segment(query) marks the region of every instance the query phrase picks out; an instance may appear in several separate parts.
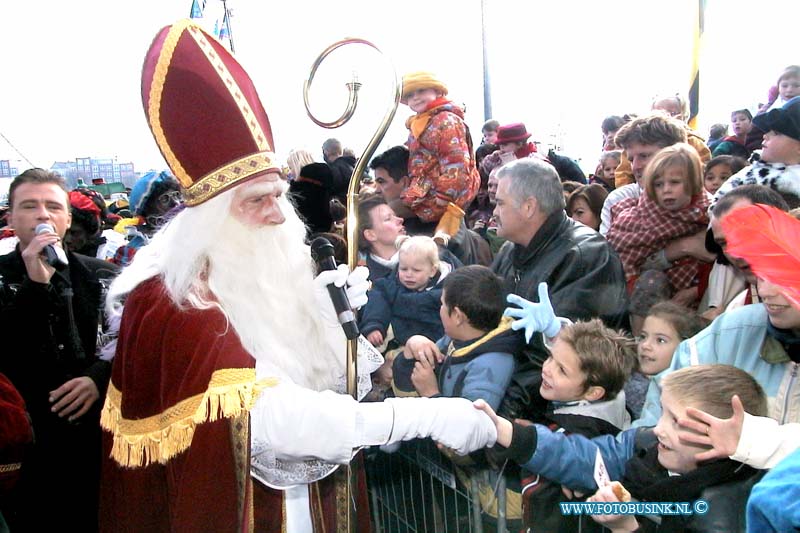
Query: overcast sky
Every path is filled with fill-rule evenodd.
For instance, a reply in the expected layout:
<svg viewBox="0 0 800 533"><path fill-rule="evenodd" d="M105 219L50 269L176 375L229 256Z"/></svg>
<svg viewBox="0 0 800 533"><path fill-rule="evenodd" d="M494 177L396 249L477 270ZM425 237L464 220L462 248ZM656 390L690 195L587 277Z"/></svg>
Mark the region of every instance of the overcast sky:
<svg viewBox="0 0 800 533"><path fill-rule="evenodd" d="M360 154L383 116L391 91L382 58L363 47L337 52L317 75L311 104L326 121L339 116L346 102L345 82L356 72L364 85L355 119L345 127L331 132L314 125L304 113L301 88L313 61L326 46L344 37L364 37L383 48L399 72L431 68L449 85L451 98L467 105L467 120L478 142L483 119L480 1L476 0L405 0L401 2L338 0L333 2L228 0L234 14L231 24L238 58L254 80L271 121L278 155L284 157L294 147L306 147L319 157L322 140L334 135ZM605 115L645 111L656 93L686 92L690 72L692 0L561 0L555 1L487 0L488 41L494 116L502 122L524 121L537 140L550 142L560 134L566 154L584 159L583 167L592 168L600 146L599 123ZM0 2L3 81L0 85L0 130L34 165L48 167L55 161L90 156L133 160L138 171L166 167L145 122L140 96L140 73L144 55L157 29L189 14L191 0L85 0L77 1L11 0ZM730 109L756 106L785 66L800 63L797 29L800 5L796 0L724 1L708 0L702 72L701 135L715 122L727 122ZM406 141L405 119L411 112L402 105L381 148ZM29 165L0 138L0 159L10 159L22 169ZM207 0L212 7L221 1Z"/></svg>

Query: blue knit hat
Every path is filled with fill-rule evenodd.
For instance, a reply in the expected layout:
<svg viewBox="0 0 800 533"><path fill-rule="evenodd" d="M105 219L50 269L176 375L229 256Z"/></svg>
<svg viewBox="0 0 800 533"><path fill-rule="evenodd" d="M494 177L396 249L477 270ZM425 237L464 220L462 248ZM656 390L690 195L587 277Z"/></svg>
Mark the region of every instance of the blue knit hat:
<svg viewBox="0 0 800 533"><path fill-rule="evenodd" d="M174 183L174 188L178 189L179 185L176 179L166 171L159 172L151 171L142 176L134 185L131 191L129 200L131 212L135 215L142 215L145 207L150 197L156 189L162 189L159 185L164 185L170 188Z"/></svg>

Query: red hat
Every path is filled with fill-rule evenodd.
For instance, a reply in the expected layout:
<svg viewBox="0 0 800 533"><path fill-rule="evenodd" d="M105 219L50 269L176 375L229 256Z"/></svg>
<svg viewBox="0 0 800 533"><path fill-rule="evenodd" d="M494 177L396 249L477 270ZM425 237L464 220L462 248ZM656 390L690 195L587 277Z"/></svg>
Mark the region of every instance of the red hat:
<svg viewBox="0 0 800 533"><path fill-rule="evenodd" d="M531 134L527 132L525 125L522 123L514 123L501 126L497 129L497 136L495 144L499 145L512 142L524 141L531 137Z"/></svg>
<svg viewBox="0 0 800 533"><path fill-rule="evenodd" d="M142 99L149 126L166 161L183 188L186 205L193 206L204 202L236 184L268 171L281 171L275 157L270 123L250 77L221 43L189 20L183 20L162 29L155 38L145 58L142 75Z"/></svg>
<svg viewBox="0 0 800 533"><path fill-rule="evenodd" d="M79 190L73 190L69 192L69 199L71 207L81 210L90 212L100 218L101 212L100 208L95 204L93 200Z"/></svg>

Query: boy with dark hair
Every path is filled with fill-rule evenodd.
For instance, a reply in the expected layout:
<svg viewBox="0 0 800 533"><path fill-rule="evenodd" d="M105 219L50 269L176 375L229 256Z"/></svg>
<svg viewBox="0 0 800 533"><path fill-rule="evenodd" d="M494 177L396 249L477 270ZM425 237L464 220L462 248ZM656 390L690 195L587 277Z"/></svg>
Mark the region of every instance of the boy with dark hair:
<svg viewBox="0 0 800 533"><path fill-rule="evenodd" d="M603 151L610 151L619 149L619 147L615 141L615 135L624 124L630 121L633 117L628 115L622 116L611 115L602 120L601 126L601 130L603 134Z"/></svg>
<svg viewBox="0 0 800 533"><path fill-rule="evenodd" d="M482 132L482 144L495 144L497 137L497 131L500 126L499 121L494 119L488 119L483 125L481 130Z"/></svg>
<svg viewBox="0 0 800 533"><path fill-rule="evenodd" d="M502 317L505 304L502 288L502 280L487 267L472 265L457 269L444 279L440 313L445 335L437 342L420 335L414 336L407 341L402 355L398 355L393 362L393 388L396 396L461 397L474 401L480 399L498 407L514 372L515 363L514 354L521 349L524 339L510 328L511 320ZM451 524L457 519L453 514L468 511L457 507L458 503L446 500L438 504ZM442 499L437 493L423 497ZM460 465L464 462L444 452ZM484 462L481 456L472 456L473 460Z"/></svg>
<svg viewBox="0 0 800 533"><path fill-rule="evenodd" d="M726 155L730 155L748 159L754 150L760 149L763 139L764 132L752 124L753 116L749 109L744 108L732 111L730 120L733 131L733 135L727 135L716 144L712 151L712 156Z"/></svg>
<svg viewBox="0 0 800 533"><path fill-rule="evenodd" d="M397 395L442 396L459 396L472 400L481 398L494 406L499 406L514 370L514 354L522 345L522 338L510 329L511 320L501 318L505 304L502 294L502 281L486 267L473 265L454 270L443 282L441 317L445 335L437 342L420 335L412 336L406 343L403 357L397 357L393 364L394 381L393 386Z"/></svg>
<svg viewBox="0 0 800 533"><path fill-rule="evenodd" d="M790 100L782 107L757 116L753 120L753 125L765 132L761 150L760 159L727 180L715 194L715 201L717 201L730 191L742 185L751 184L767 185L783 196L791 209L800 206L800 95Z"/></svg>

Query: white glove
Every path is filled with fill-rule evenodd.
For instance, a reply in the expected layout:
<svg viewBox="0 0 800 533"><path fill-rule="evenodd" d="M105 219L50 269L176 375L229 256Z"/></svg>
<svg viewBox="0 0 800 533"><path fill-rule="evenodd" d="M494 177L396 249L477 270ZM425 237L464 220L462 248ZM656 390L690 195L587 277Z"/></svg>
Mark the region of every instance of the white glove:
<svg viewBox="0 0 800 533"><path fill-rule="evenodd" d="M368 300L367 293L371 286L371 284L368 279L369 275L369 269L365 266L357 266L346 278L347 285L346 290L347 297L352 309L356 310L364 306Z"/></svg>
<svg viewBox="0 0 800 533"><path fill-rule="evenodd" d="M439 398L391 398L382 402L390 404L394 410L394 424L387 444L415 438L424 438L429 437L462 455L493 445L497 437L496 427L487 414L474 407L473 403L463 398Z"/></svg>
<svg viewBox="0 0 800 533"><path fill-rule="evenodd" d="M360 266L350 272L346 264L341 264L334 270L321 271L314 280L314 290L324 321L332 325L339 325L337 318L327 287L332 283L337 287L343 287L346 283L345 291L351 307L354 311L367 303L367 291L370 285L368 280L369 272L366 267Z"/></svg>

